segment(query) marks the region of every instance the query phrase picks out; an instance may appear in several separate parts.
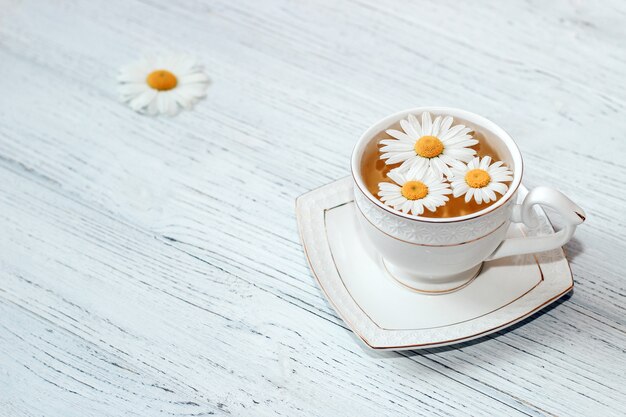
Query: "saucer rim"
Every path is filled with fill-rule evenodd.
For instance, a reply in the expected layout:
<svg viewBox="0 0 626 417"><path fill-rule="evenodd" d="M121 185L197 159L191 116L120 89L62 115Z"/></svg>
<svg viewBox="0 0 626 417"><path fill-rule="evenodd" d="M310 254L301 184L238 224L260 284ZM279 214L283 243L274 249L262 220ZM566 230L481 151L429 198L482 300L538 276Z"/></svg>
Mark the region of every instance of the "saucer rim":
<svg viewBox="0 0 626 417"><path fill-rule="evenodd" d="M554 250L559 253L559 260L563 259L568 267L569 279L569 285L564 289L538 305L534 306L531 310L520 315L511 320L473 334L452 339L420 343L389 345L381 345L369 340L352 320L347 317L348 312L339 307L334 299L329 293L319 276L315 268L309 252L303 231L303 227L307 220L302 212L303 200L323 188L328 187L340 187L352 182L352 176L345 177L317 187L297 197L295 202L298 231L304 254L311 272L322 292L338 316L345 322L352 332L358 336L366 346L374 350L400 350L434 348L460 343L483 337L509 327L525 319L558 300L572 290L574 286L573 275L570 264L566 257L563 248ZM545 283L543 279L535 287L516 299L482 316L474 318L468 321L488 316L496 311L506 307L515 302L528 296L531 291ZM347 294L373 325L377 328L380 333L390 332L396 330L380 328L367 314L346 289ZM545 218L550 228L554 230L553 226L543 210L538 208L541 216ZM524 193L528 192L527 188L521 183L519 190ZM329 207L315 207L325 213ZM420 329L402 329L406 331L420 332ZM328 236L324 232L324 241L328 243ZM441 327L441 329L449 328L457 323ZM541 271L539 259L536 259ZM344 204L350 203L347 200Z"/></svg>
<svg viewBox="0 0 626 417"><path fill-rule="evenodd" d="M330 255L330 260L337 274L337 280L341 283L347 294L352 300L356 306L369 320L377 329L390 332L395 331L412 332L425 331L429 331L463 324L471 321L480 319L496 312L519 300L540 285L546 278L540 263L535 254L530 254L534 260L540 278L529 288L525 292L513 299L489 311L473 317L445 325L417 328L390 328L380 325L366 310L353 295L344 279L333 252L331 248ZM424 295L431 295L435 296L444 295L448 295L460 290L471 284L482 272L485 262L482 263L478 274L470 280L464 283L455 289L438 294L434 293L427 293L408 286L404 284L391 274L386 265L384 259L381 259L381 266L393 281L410 291ZM354 199L331 207L324 209L324 232L326 237L325 241L329 243L329 247L331 247L328 234L327 215L333 210L351 204L355 205Z"/></svg>

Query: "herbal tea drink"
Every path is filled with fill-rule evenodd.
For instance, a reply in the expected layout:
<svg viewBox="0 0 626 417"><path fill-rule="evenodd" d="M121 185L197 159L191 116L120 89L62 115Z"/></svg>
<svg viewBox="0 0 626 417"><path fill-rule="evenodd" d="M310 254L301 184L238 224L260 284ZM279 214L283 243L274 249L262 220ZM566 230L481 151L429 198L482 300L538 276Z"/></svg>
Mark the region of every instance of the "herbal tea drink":
<svg viewBox="0 0 626 417"><path fill-rule="evenodd" d="M385 183L395 184L388 174L393 170L408 170L411 164L396 160L403 158L419 158L418 150L426 156L430 155L434 157L445 154L445 148L435 135L419 135L415 128L423 129L420 119L414 119L415 126L411 126L406 118L402 123L397 123L378 133L367 145L363 155L361 169L363 179L368 190L380 199L380 184ZM456 154L465 158L457 162L463 163L476 157L481 158L490 157L492 164L501 160L500 156L487 137L474 127L456 123L454 119L448 130L454 129L464 137L455 142L469 144L477 141L477 143L462 147L463 151ZM503 193L494 192L496 198L478 203L474 197L466 201L465 195L446 194L448 200L442 205L435 207L435 212L425 208L419 217L446 218L462 216L482 210L497 202L501 198ZM485 186L489 184L485 174L477 170L471 174L470 182L474 181L475 186L480 185ZM392 131L408 144L405 148L394 146L396 141L401 142L391 136L387 131ZM383 160L385 146L398 150L395 155ZM507 187L499 186L501 191L505 191L511 180L510 176L501 175L499 179L508 178L501 182ZM411 193L410 184L405 187L404 197L419 197L419 194ZM440 127L437 133L446 138ZM449 178L444 178L444 182L450 182ZM421 149L418 144L421 139L422 143ZM442 117L437 123L441 126ZM388 145L380 144L384 140ZM430 123L432 128L433 122L432 117ZM450 162L451 157L444 160ZM464 177L458 181L466 181ZM422 161L423 166L428 161ZM404 184L396 184L400 187ZM446 162L441 161L440 165ZM391 158L397 155L395 159Z"/></svg>
<svg viewBox="0 0 626 417"><path fill-rule="evenodd" d="M555 249L566 243L586 217L584 211L561 193L548 187L538 187L530 191L521 188L523 170L521 152L510 135L495 123L479 115L460 109L437 107L424 107L406 110L389 116L375 123L361 135L352 153L351 166L354 188L355 213L362 231L390 277L415 290L430 294L439 294L458 290L469 283L479 274L483 262L511 256ZM564 227L558 232L529 238L507 236L512 223L522 223L529 227L536 226L536 205L548 206L562 215Z"/></svg>

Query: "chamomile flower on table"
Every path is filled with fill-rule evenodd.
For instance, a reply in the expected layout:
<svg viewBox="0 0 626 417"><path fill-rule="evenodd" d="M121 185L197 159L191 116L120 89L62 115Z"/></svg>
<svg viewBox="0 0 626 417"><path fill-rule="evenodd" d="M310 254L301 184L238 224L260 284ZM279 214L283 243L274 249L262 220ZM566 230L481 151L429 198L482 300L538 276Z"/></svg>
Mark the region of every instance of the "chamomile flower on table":
<svg viewBox="0 0 626 417"><path fill-rule="evenodd" d="M465 194L465 203L470 202L473 197L477 204L488 203L497 199L496 193L504 195L508 188L506 182L512 181L513 177L513 173L507 168L501 160L491 164L492 159L488 155L482 158L476 157L467 164L461 163L456 163L452 169L453 175L451 179L451 184L454 197L459 197Z"/></svg>
<svg viewBox="0 0 626 417"><path fill-rule="evenodd" d="M470 135L471 129L461 124L453 125L453 118L449 116L437 116L433 121L430 113L424 112L421 116L421 124L415 116L411 114L405 119L400 121L402 131L390 129L385 132L393 138L380 140L382 154L380 158L386 160L387 165L402 163L401 169L429 167L435 174L441 176L445 175L449 177L452 175L450 167L454 161L461 161L466 162L470 161L476 152L471 146L475 145L479 142Z"/></svg>
<svg viewBox="0 0 626 417"><path fill-rule="evenodd" d="M178 113L182 109L189 109L200 99L204 96L209 84L209 79L195 58L187 55L168 55L141 59L121 69L118 79L121 98L135 111L151 115L166 114L172 116Z"/></svg>
<svg viewBox="0 0 626 417"><path fill-rule="evenodd" d="M425 207L432 212L436 211L437 207L443 206L450 199L446 196L452 193L448 183L445 182L431 170L424 167L414 167L406 171L397 168L392 170L386 175L394 182L383 182L379 183L379 196L382 202L398 210L408 214L419 215L423 214Z"/></svg>

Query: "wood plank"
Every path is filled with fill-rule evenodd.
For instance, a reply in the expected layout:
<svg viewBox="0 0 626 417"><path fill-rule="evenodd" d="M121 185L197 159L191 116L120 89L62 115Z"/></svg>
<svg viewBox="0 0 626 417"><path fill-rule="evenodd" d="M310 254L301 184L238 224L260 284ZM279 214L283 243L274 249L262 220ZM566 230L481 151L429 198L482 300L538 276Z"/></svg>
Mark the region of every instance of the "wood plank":
<svg viewBox="0 0 626 417"><path fill-rule="evenodd" d="M35 388L41 397L36 412L67 416L115 412L142 415L142 412L268 415L273 412L291 415L347 414L357 411L369 416L390 412L406 413L416 406L420 415L449 415L470 406L526 415L538 415L532 408L503 395L460 383L430 365L405 360L395 354L375 355L361 348L353 334L347 331L337 318L322 320L318 312L307 310L297 298L272 294L260 283L246 280L173 247L171 243L98 211L9 170L2 169L2 179L21 193L0 194L0 212L7 231L0 247L5 278L0 293L1 324L0 341L0 374L8 375L11 387L0 399L22 409L30 406L29 392ZM432 374L439 376L439 386L429 384ZM325 306L325 315L334 314Z"/></svg>
<svg viewBox="0 0 626 417"><path fill-rule="evenodd" d="M0 374L10 389L0 389L1 408L15 414L84 415L162 413L333 415L344 413L445 415L450 414L619 415L624 394L625 338L623 278L626 224L623 220L626 142L620 139L626 123L622 116L626 101L623 5L615 0L604 4L455 2L283 2L157 2L9 3L0 10L0 87L6 99L0 100L0 215L3 227L0 298ZM293 200L299 194L347 174L349 153L359 133L380 117L403 108L426 104L444 104L467 108L492 118L516 138L525 157L525 184L545 184L561 189L588 210L588 220L566 248L577 283L573 296L541 316L507 332L456 348L402 354L365 352L322 297L304 262L295 227ZM114 78L116 69L149 48L187 50L201 56L213 81L207 100L175 119L139 117L117 101ZM28 398L37 392L38 405Z"/></svg>

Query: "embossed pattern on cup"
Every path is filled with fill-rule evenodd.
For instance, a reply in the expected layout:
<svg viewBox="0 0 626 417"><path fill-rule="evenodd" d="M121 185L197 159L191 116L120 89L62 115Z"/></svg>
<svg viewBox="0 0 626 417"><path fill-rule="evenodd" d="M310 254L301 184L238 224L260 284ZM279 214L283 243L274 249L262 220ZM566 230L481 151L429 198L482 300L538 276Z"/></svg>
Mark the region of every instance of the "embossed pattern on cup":
<svg viewBox="0 0 626 417"><path fill-rule="evenodd" d="M484 237L510 220L514 199L511 199L497 209L482 216L460 222L442 223L433 223L418 221L395 215L380 208L366 197L356 185L354 189L355 200L357 207L368 221L375 227L384 233L399 240L426 245L452 245L464 243Z"/></svg>

